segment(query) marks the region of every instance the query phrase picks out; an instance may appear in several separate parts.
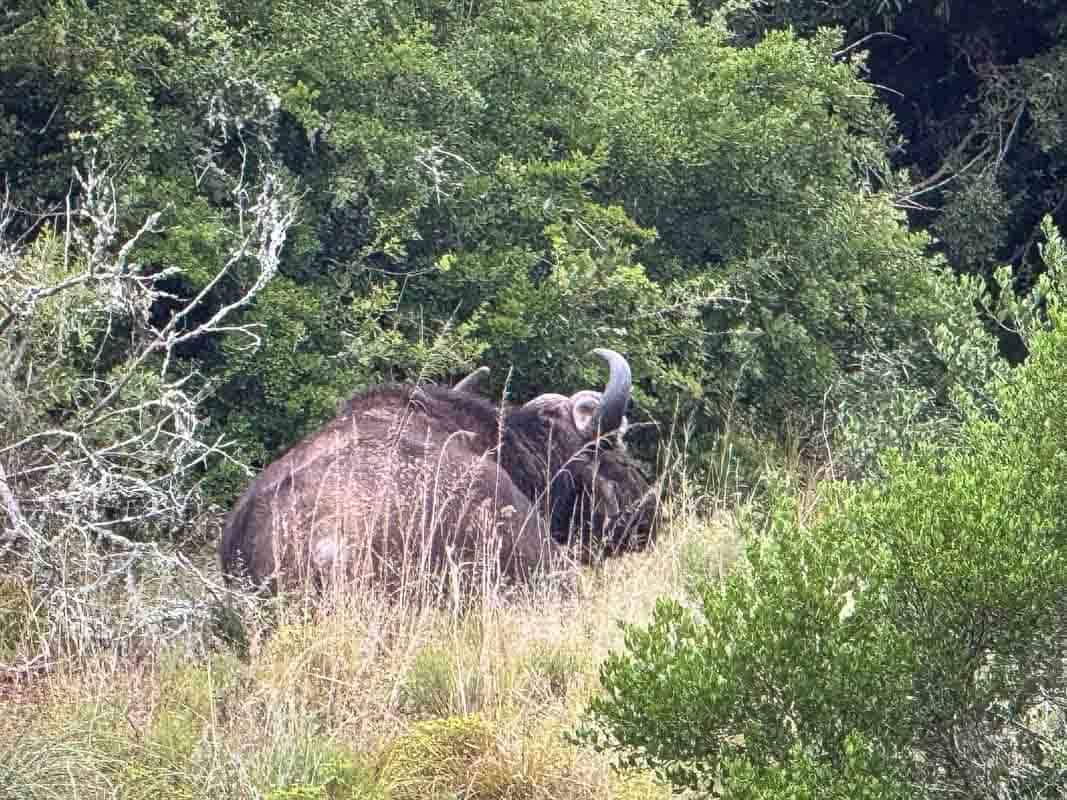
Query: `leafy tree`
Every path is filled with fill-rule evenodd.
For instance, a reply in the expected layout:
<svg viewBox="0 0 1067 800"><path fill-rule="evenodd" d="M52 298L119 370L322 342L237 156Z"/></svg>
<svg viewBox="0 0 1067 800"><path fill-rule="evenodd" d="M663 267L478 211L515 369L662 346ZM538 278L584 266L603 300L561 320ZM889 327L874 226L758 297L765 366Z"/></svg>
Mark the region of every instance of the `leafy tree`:
<svg viewBox="0 0 1067 800"><path fill-rule="evenodd" d="M705 413L715 420L723 407L736 403L758 411L750 419L758 428L776 430L790 423L805 431L837 404L827 393L866 355L911 347L926 381L936 381L939 366L919 333L958 311L944 293L935 263L923 254L929 240L908 231L889 194L873 191L875 185L895 182L884 156L893 125L853 66L833 63L832 53L840 41L826 33L805 42L785 33L770 34L751 49L735 49L721 29L679 25L660 50L635 61L621 95L610 99L618 130L607 170L610 190L621 195L636 220L661 232L655 248L643 253L653 275L717 279L734 302L711 308L703 315L705 366Z"/></svg>
<svg viewBox="0 0 1067 800"><path fill-rule="evenodd" d="M168 209L168 224L139 240L137 257L168 280L150 310L154 324L195 326L243 295L256 276L240 263L218 276L232 238L243 230L242 193L269 174L298 188L301 208L287 236L276 280L238 313L257 339L223 330L189 341L173 354L203 390L202 408L216 434L237 440L239 459L261 464L330 414L338 398L382 380L440 380L481 360L494 366L492 390L520 400L548 388L566 391L598 381L597 367L580 352L597 343L625 351L634 365L642 411L665 424L678 410L690 423L698 449L713 443L728 415L758 433L815 429L841 405L835 390L863 359L910 349L915 383L939 393L946 372L926 333L961 309L926 251L928 239L909 233L893 198L887 151L894 143L891 121L856 63L834 63L840 39L825 32L809 40L778 32L750 47L736 47L722 24L702 25L676 0L558 0L455 7L445 4L345 0L341 3L74 0L24 5L0 25L0 60L2 117L10 135L0 161L14 203L24 210L8 237L34 237L41 219L84 201L67 183L74 166L121 164L120 231L136 230L138 209ZM222 464L209 484L221 498L238 487L239 476Z"/></svg>

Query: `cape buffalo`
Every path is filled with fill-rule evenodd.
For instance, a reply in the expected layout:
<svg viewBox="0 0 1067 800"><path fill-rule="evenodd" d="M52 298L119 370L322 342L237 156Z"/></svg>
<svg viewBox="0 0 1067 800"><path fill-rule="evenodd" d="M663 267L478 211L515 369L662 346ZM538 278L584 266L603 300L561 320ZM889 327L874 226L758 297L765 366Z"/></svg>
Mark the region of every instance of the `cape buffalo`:
<svg viewBox="0 0 1067 800"><path fill-rule="evenodd" d="M543 394L520 406L496 405L474 393L487 368L480 369L454 387L389 385L362 392L343 404L337 417L265 468L240 497L225 526L220 551L224 574L273 590L338 579L348 582L363 578L388 587L427 576L457 575L465 582L497 576L519 580L555 566L567 543L579 542L586 553L613 552L645 546L654 534L658 505L655 491L616 441L630 400L631 372L625 358L612 350L591 351L608 362L611 374L603 392L584 390L571 395Z"/></svg>

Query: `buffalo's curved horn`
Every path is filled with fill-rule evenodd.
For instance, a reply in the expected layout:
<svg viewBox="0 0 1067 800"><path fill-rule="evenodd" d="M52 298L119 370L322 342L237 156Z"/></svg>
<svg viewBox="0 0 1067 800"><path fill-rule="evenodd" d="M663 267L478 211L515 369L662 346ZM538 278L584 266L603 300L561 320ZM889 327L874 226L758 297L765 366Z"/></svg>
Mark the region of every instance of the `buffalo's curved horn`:
<svg viewBox="0 0 1067 800"><path fill-rule="evenodd" d="M609 380L603 391L597 419L597 425L593 428L599 427L601 435L618 429L622 423L630 400L632 381L631 370L626 360L621 354L606 348L597 348L590 352L606 360L610 370Z"/></svg>
<svg viewBox="0 0 1067 800"><path fill-rule="evenodd" d="M490 370L488 366L482 366L472 372L453 386L453 390L458 392L473 393L478 392L483 380Z"/></svg>

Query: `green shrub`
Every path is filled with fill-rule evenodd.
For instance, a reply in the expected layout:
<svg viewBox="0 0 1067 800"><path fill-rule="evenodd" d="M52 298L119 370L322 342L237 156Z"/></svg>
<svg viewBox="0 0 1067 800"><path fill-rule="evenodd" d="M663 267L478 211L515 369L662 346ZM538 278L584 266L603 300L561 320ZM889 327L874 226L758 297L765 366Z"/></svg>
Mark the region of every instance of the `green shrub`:
<svg viewBox="0 0 1067 800"><path fill-rule="evenodd" d="M460 797L472 800L486 800L511 796L518 777L509 770L497 747L495 726L476 715L420 722L413 726L411 730L392 743L384 755L381 778L393 800L421 800Z"/></svg>
<svg viewBox="0 0 1067 800"><path fill-rule="evenodd" d="M722 796L744 800L857 800L896 800L910 797L910 787L891 771L884 771L885 765L877 756L874 748L860 734L853 734L845 740L843 758L832 764L799 746L794 747L782 763L756 763L744 757L735 758L728 766L721 790Z"/></svg>
<svg viewBox="0 0 1067 800"><path fill-rule="evenodd" d="M372 800L386 796L376 781L372 770L361 764L349 753L341 749L327 749L314 764L309 764L309 774L299 781L273 787L267 795L267 800Z"/></svg>
<svg viewBox="0 0 1067 800"><path fill-rule="evenodd" d="M781 499L747 549L747 563L722 584L705 583L696 609L661 600L649 626L626 626L626 651L608 658L602 669L603 694L592 702L580 738L621 753L623 764L650 765L681 786L705 787L718 780L726 797L809 796L821 785L841 796L901 795L909 782L915 795L953 790L974 798L1039 791L1063 780L1064 744L1048 737L1050 710L1067 699L1062 647L1067 627L1067 426L1067 321L1053 279L1044 277L1040 285L1047 315L1033 324L1028 362L996 382L996 419L972 413L953 447L921 445L908 458L890 452L883 460L884 481L826 489L824 516L807 525ZM1067 264L1056 232L1047 227L1050 274Z"/></svg>

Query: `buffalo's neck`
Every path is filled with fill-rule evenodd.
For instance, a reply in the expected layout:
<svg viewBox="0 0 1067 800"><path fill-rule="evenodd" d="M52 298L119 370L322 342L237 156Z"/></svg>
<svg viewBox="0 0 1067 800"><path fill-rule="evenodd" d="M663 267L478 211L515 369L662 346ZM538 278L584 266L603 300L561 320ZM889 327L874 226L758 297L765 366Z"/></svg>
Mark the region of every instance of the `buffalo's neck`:
<svg viewBox="0 0 1067 800"><path fill-rule="evenodd" d="M533 424L533 421L511 415L505 422L501 433L498 460L504 470L525 495L533 500L535 505L551 508L553 514L560 505L567 505L574 492L573 463L569 458L581 448L544 424Z"/></svg>

